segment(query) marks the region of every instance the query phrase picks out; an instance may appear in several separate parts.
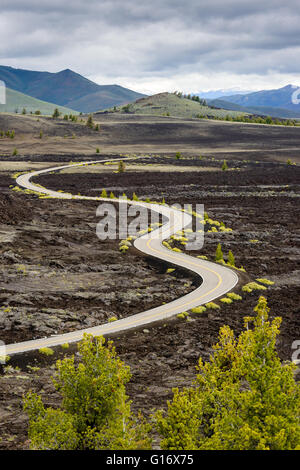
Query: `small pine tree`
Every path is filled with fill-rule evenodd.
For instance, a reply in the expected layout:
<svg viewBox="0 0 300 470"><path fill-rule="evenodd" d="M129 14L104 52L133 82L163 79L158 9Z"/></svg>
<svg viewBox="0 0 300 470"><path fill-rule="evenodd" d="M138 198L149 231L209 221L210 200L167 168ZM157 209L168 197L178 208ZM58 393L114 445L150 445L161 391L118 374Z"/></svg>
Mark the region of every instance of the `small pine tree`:
<svg viewBox="0 0 300 470"><path fill-rule="evenodd" d="M105 198L107 198L108 197L107 192L105 189L103 189L101 194L100 197Z"/></svg>
<svg viewBox="0 0 300 470"><path fill-rule="evenodd" d="M14 156L18 155L18 151L17 148L14 148L12 155Z"/></svg>
<svg viewBox="0 0 300 470"><path fill-rule="evenodd" d="M92 115L90 114L87 120L86 125L87 127L92 128L93 128L94 125Z"/></svg>
<svg viewBox="0 0 300 470"><path fill-rule="evenodd" d="M228 166L226 161L225 159L222 165L222 171L226 171L228 168Z"/></svg>
<svg viewBox="0 0 300 470"><path fill-rule="evenodd" d="M118 166L118 173L122 173L125 172L125 163L123 161L119 161Z"/></svg>
<svg viewBox="0 0 300 470"><path fill-rule="evenodd" d="M28 393L24 399L24 409L29 417L29 430L30 446L32 450L96 450L114 449L123 450L149 449L152 444L148 436L150 426L145 424L144 420L132 413L125 387L131 376L129 367L124 364L117 355L111 341L104 345L104 338L85 334L83 339L79 344L78 348L80 360L79 365L73 356L57 361L55 377L53 381L56 389L61 395L62 399L61 407L57 409L45 407L40 396L32 392Z"/></svg>
<svg viewBox="0 0 300 470"><path fill-rule="evenodd" d="M228 255L228 264L231 266L235 266L235 258L231 250L229 250Z"/></svg>
<svg viewBox="0 0 300 470"><path fill-rule="evenodd" d="M157 415L157 427L163 438L160 448L170 450L298 450L300 446L300 385L295 379L296 365L290 362L281 363L276 348L276 343L282 318L274 318L272 322L268 320L269 309L265 298L261 296L255 309L256 316L245 318L245 328L237 338L228 326L223 326L220 330L218 343L213 348L214 352L205 364L200 357L194 388L187 387L180 391L175 388L173 400L169 402L166 416L161 411Z"/></svg>
<svg viewBox="0 0 300 470"><path fill-rule="evenodd" d="M55 108L54 113L53 111L52 117L53 119L57 119L60 115L60 113L58 109L59 108Z"/></svg>
<svg viewBox="0 0 300 470"><path fill-rule="evenodd" d="M139 201L139 199L135 192L134 191L132 198L133 201Z"/></svg>
<svg viewBox="0 0 300 470"><path fill-rule="evenodd" d="M24 115L27 113L26 108L23 108L22 113Z"/></svg>
<svg viewBox="0 0 300 470"><path fill-rule="evenodd" d="M223 260L223 254L221 246L221 244L219 243L216 250L215 257L215 261L219 261Z"/></svg>

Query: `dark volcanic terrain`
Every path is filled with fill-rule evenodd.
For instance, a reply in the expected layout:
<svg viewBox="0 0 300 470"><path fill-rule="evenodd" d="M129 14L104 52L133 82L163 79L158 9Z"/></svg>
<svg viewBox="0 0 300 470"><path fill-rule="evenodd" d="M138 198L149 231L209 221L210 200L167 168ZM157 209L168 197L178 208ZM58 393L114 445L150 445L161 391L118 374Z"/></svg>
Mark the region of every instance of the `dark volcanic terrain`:
<svg viewBox="0 0 300 470"><path fill-rule="evenodd" d="M190 252L191 256L204 255L213 261L217 243L221 243L225 258L230 249L234 253L237 265L246 268L235 291L244 298L216 311L210 310L203 315L191 315L188 321L175 318L166 323L113 337L118 353L130 365L133 376L127 388L135 409L141 409L148 416L153 409L164 407L172 394L172 388L192 383L198 358L208 359L221 326L228 323L237 334L243 328L243 317L251 314L261 293L268 298L271 317L282 316L281 334L277 346L282 360L290 360L293 352L292 343L300 338L299 302L300 246L300 166L286 164L287 154L294 162L300 154L299 129L280 128L282 135L276 137L276 128L218 123L224 130L222 148L217 155L211 150L202 158L190 148L187 130L197 125L189 121L184 124L183 137L175 147L184 154L180 159L174 158L173 134L164 127L158 119L151 138L145 134L149 156L127 163L125 173L119 174L113 164L68 170L60 174L52 174L34 179L41 185L74 193L97 195L104 189L118 195L124 192L130 197L134 191L140 198L162 201L163 196L167 203L202 203L211 218L223 222L232 232L206 232L204 248L199 252ZM35 151L29 156L29 145L25 156L10 157L7 152L0 165L0 339L9 342L44 336L102 323L114 316L119 318L171 300L190 291L200 281L179 270L166 274L168 266L145 257L131 246L126 254L119 253L118 240L102 242L96 238L96 203L85 201L64 201L47 199L11 190L12 172L51 166L60 161L91 159L89 152L79 158L76 152L47 153L41 144L40 155ZM46 357L38 353L12 358L0 376L0 449L28 449L26 416L22 411L22 395L31 388L42 394L46 404L58 406L59 398L51 382L55 360L67 352L58 347L52 357ZM125 130L120 125L118 138L117 123L104 124L107 117L101 116L104 135L114 136L114 146L110 153L118 156L118 146L126 147ZM276 282L265 291L241 292L242 283L263 277ZM229 170L222 172L219 158L226 147ZM205 145L212 145L213 131L221 127L210 127ZM132 128L126 133L141 132L138 146L142 146L142 130ZM219 133L214 141L214 148L218 148ZM129 142L128 147L126 154L134 153ZM157 147L166 149L158 155ZM110 157L102 152L99 158Z"/></svg>

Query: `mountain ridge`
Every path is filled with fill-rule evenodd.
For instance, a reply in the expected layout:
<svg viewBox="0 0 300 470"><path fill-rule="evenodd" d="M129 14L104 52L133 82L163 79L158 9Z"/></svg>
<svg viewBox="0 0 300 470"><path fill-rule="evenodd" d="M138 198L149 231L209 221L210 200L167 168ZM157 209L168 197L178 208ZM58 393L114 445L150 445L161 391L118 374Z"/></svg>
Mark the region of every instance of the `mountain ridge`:
<svg viewBox="0 0 300 470"><path fill-rule="evenodd" d="M109 107L123 105L145 96L142 94L118 85L100 85L77 73L68 68L55 73L44 71L38 71L21 69L0 65L0 80L4 81L7 87L40 100L52 103L86 113L92 112Z"/></svg>
<svg viewBox="0 0 300 470"><path fill-rule="evenodd" d="M224 96L215 99L220 99L224 101L236 104L247 108L260 106L261 107L266 107L279 108L297 112L300 114L300 104L293 103L292 97L294 92L298 89L300 90L296 85L289 84L285 86L277 89L266 90L262 90L245 94L241 94L227 95L224 100ZM300 97L300 91L299 94Z"/></svg>

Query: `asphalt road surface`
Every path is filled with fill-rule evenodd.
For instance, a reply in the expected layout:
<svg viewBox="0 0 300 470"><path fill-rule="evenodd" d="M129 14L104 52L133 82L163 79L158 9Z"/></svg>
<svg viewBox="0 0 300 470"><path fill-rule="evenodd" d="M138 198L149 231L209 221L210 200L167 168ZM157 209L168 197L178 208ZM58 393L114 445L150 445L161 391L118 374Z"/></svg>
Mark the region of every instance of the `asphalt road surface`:
<svg viewBox="0 0 300 470"><path fill-rule="evenodd" d="M126 318L94 327L83 329L68 333L7 345L5 353L9 356L46 347L52 347L66 343L71 343L80 341L85 333L91 334L95 336L112 334L148 325L155 322L163 320L180 313L214 300L228 292L238 283L238 277L235 271L222 265L193 257L181 252L175 252L165 247L162 242L172 235L190 225L192 219L191 215L169 206L160 204L145 203L140 201L125 201L131 205L142 206L161 214L167 218L167 222L158 228L137 238L134 242L136 248L146 254L192 271L202 277L202 284L192 292L169 303L131 316ZM25 174L18 177L16 181L19 186L34 191L59 199L78 199L104 201L113 202L107 198L81 196L58 192L43 188L31 182L31 178L48 172L59 171L65 168L104 162L109 160L98 160L94 161L50 168ZM121 205L123 202L118 200Z"/></svg>

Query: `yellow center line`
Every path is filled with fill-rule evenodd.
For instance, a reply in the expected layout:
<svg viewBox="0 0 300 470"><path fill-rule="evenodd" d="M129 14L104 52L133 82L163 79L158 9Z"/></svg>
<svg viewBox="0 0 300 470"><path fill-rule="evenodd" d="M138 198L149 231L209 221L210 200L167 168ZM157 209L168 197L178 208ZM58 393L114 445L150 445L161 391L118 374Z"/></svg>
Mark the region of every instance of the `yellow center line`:
<svg viewBox="0 0 300 470"><path fill-rule="evenodd" d="M156 309L164 309L163 313L161 311L143 316L143 312L132 316L127 319L123 319L115 322L114 326L109 326L101 325L84 330L78 330L74 332L66 333L59 335L63 339L74 341L81 339L84 331L95 330L98 328L101 330L100 334L105 334L112 331L116 331L117 323L122 322L124 327L137 326L146 322L144 320L154 319L161 316L164 313L169 313L178 309L177 307L184 308L199 301L213 292L222 284L223 280L222 276L216 271L201 264L201 268L214 274L218 279L217 285L209 291L189 301L175 307L171 307L166 310L164 306L156 307ZM57 337L51 337L53 338L39 339L30 341L30 349L35 349L35 346L57 345ZM10 344L7 352L14 353L24 351L24 344L20 343L14 347ZM150 238L146 244L149 250L156 254L161 255L160 251L151 246L151 242L158 239ZM169 260L175 260L175 265L178 260L178 256L166 253L165 254ZM187 265L199 267L199 262L185 260ZM163 230L163 232L174 229L174 224L167 229ZM85 162L86 165L93 162ZM52 167L49 171L53 171ZM130 203L135 204L131 200ZM175 300L180 301L180 298ZM58 195L62 196L59 192ZM136 205L140 205L137 202Z"/></svg>
<svg viewBox="0 0 300 470"><path fill-rule="evenodd" d="M211 272L217 276L219 280L217 285L212 289L204 294L203 294L192 300L184 303L180 306L172 307L163 311L163 313L168 313L179 308L185 307L199 301L199 300L215 291L221 284L223 280L221 276L215 271L209 268L202 265L201 268ZM154 313L139 318L134 317L131 321L127 320L125 326L129 326L143 324L145 320L154 319L160 316L162 312ZM45 345L50 345L56 342L54 338L50 338L44 340L40 339L33 343L32 342L32 347L41 343ZM79 330L74 332L64 334L69 336L69 338L74 340L82 338L82 331L86 330ZM99 328L104 330L100 333L103 334L107 333L116 329L116 326L106 327L99 324ZM154 252L160 254L160 251L153 248L150 244L153 239L149 239L147 243L148 248ZM10 350L12 354L14 352L22 351L23 348L15 348ZM188 260L188 264L197 266L199 264ZM172 259L177 260L176 256L168 255L168 257ZM163 308L163 306L160 307Z"/></svg>

